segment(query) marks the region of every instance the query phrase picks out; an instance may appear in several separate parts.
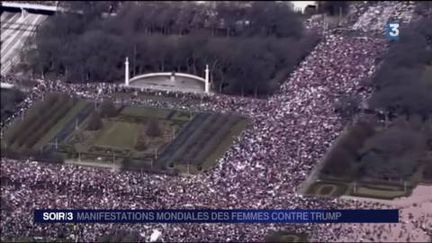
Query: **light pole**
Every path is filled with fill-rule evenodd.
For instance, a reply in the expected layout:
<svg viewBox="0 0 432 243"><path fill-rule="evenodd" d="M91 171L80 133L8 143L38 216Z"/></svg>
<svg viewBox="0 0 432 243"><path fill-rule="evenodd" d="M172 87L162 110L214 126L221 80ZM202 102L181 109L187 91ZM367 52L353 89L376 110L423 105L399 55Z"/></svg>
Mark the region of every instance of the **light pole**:
<svg viewBox="0 0 432 243"><path fill-rule="evenodd" d="M78 119L75 119L75 130L78 130Z"/></svg>
<svg viewBox="0 0 432 243"><path fill-rule="evenodd" d="M54 143L47 143L52 146L53 145L54 145L57 152L58 148L58 139L56 138Z"/></svg>

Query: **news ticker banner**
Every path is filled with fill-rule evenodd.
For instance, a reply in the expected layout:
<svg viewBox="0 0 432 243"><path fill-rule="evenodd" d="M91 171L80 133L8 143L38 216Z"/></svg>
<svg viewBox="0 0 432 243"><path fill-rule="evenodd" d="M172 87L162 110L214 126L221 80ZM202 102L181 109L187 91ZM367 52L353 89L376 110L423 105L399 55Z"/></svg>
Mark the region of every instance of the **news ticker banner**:
<svg viewBox="0 0 432 243"><path fill-rule="evenodd" d="M395 223L399 222L399 210L296 210L244 210L240 209L228 210L218 210L202 209L194 210L190 209L166 210L69 210L47 209L39 209L34 211L34 222L37 223Z"/></svg>

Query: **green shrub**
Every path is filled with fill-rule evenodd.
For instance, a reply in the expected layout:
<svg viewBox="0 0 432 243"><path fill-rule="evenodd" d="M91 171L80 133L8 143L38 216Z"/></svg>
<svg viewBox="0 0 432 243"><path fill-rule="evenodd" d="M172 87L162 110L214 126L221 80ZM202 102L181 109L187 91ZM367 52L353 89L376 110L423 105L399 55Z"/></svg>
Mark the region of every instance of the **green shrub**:
<svg viewBox="0 0 432 243"><path fill-rule="evenodd" d="M155 120L150 120L147 125L147 127L146 134L151 137L160 137L162 134L162 132L157 121Z"/></svg>
<svg viewBox="0 0 432 243"><path fill-rule="evenodd" d="M90 117L89 120L87 127L87 130L94 131L101 129L103 125L102 121L99 114L97 112L93 112Z"/></svg>

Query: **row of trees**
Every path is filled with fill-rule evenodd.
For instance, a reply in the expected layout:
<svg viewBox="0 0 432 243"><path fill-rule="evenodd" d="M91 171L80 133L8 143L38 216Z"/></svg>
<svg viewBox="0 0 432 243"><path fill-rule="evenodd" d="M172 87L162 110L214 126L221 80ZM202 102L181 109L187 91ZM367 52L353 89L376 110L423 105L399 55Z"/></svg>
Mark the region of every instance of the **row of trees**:
<svg viewBox="0 0 432 243"><path fill-rule="evenodd" d="M1 108L1 121L9 117L14 113L16 112L16 107L25 97L24 93L16 89L1 89L1 96L0 94L1 100L1 104L0 102Z"/></svg>
<svg viewBox="0 0 432 243"><path fill-rule="evenodd" d="M432 150L432 126L430 121L432 117L432 77L430 72L424 71L432 68L432 29L430 25L432 19L428 17L401 29L401 41L392 44L387 54L383 59L379 69L372 80L374 91L368 105L373 110L378 110L386 114L378 118L387 118L386 127L378 132L370 133L366 130L353 136L349 136L329 154L329 160L323 171L326 174L342 177L347 175L358 179L369 178L394 181L407 180L415 173L420 166L424 166L424 178L430 178L430 174L427 170L432 166L432 161L426 152ZM361 101L357 96L345 95L335 107L339 114L347 120L351 119L359 109ZM350 133L356 133L353 129Z"/></svg>
<svg viewBox="0 0 432 243"><path fill-rule="evenodd" d="M193 33L204 33L210 36L233 36L240 37L263 36L290 37L294 36L301 37L303 28L299 16L291 10L290 3L263 2L259 1L237 2L217 2L201 4L197 4L193 2L165 2L157 1L135 2L123 2L119 3L113 2L77 1L69 4L69 8L73 10L82 10L85 16L89 16L86 21L91 20L93 26L100 26L100 21L92 21L103 19L104 13L110 13L112 9L116 9L115 13L117 17L110 20L110 30L114 32L121 32L170 35L181 35Z"/></svg>
<svg viewBox="0 0 432 243"><path fill-rule="evenodd" d="M378 133L366 141L366 143L358 159L358 161L361 165L359 173L362 176L366 176L370 178L383 179L396 181L401 179L405 180L415 173L427 148L427 136L419 130L406 126L394 126L379 133Z"/></svg>
<svg viewBox="0 0 432 243"><path fill-rule="evenodd" d="M87 125L87 130L94 131L101 129L103 127L103 123L102 118L108 118L115 117L118 113L119 109L117 109L112 101L108 100L104 100L100 105L98 112L97 110L93 111L90 115L89 121Z"/></svg>
<svg viewBox="0 0 432 243"><path fill-rule="evenodd" d="M115 17L100 17L103 8L97 8L98 4L105 3L89 2L80 4L89 5L83 15L66 14L53 16L40 28L33 42L35 48L26 50L24 55L27 65L22 66L38 75L50 75L61 76L68 81L78 82L101 81L108 82L124 80L124 58L129 55L131 67L131 75L161 71L173 71L190 73L203 76L206 63L210 65L213 88L220 92L247 95L265 95L272 92L295 66L313 47L319 39L317 35L305 34L299 17L291 11L289 6L272 2L252 2L249 7L236 3L217 3L215 7L198 6L193 3L174 4L169 2L165 3L124 3Z"/></svg>
<svg viewBox="0 0 432 243"><path fill-rule="evenodd" d="M427 157L427 153L432 147L432 124L428 123L424 123L418 118L411 117L411 120L400 119L387 129L377 129L376 124L370 123L361 123L351 127L350 132L342 137L334 148L329 152L322 171L323 174L345 179L350 180L360 180L371 179L389 181L395 181L408 180L417 170L420 166L424 166L424 176L430 180L430 172L426 171L432 166L432 161L430 157Z"/></svg>
<svg viewBox="0 0 432 243"><path fill-rule="evenodd" d="M392 45L388 53L384 58L383 64L372 81L375 88L375 91L370 101L370 107L383 110L389 113L406 115L419 114L426 118L432 114L432 85L430 81L432 77L425 72L426 68L431 68L432 62L432 28L429 26L432 21L432 16L429 18L425 18L419 22L405 28L401 29L401 37L400 41Z"/></svg>
<svg viewBox="0 0 432 243"><path fill-rule="evenodd" d="M148 148L148 144L152 138L161 137L163 133L161 128L159 125L158 121L154 119L152 119L147 122L146 126L142 128L138 137L135 147L136 150L141 151L145 150Z"/></svg>

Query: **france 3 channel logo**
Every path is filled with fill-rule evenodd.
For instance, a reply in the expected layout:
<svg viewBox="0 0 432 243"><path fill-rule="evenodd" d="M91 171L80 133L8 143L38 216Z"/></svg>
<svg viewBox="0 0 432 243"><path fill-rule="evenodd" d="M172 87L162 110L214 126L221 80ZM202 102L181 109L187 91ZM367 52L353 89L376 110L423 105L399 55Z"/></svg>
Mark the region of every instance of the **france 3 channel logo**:
<svg viewBox="0 0 432 243"><path fill-rule="evenodd" d="M399 39L400 29L399 31L400 25L398 22L390 22L386 24L385 28L386 38L390 41L398 41Z"/></svg>

